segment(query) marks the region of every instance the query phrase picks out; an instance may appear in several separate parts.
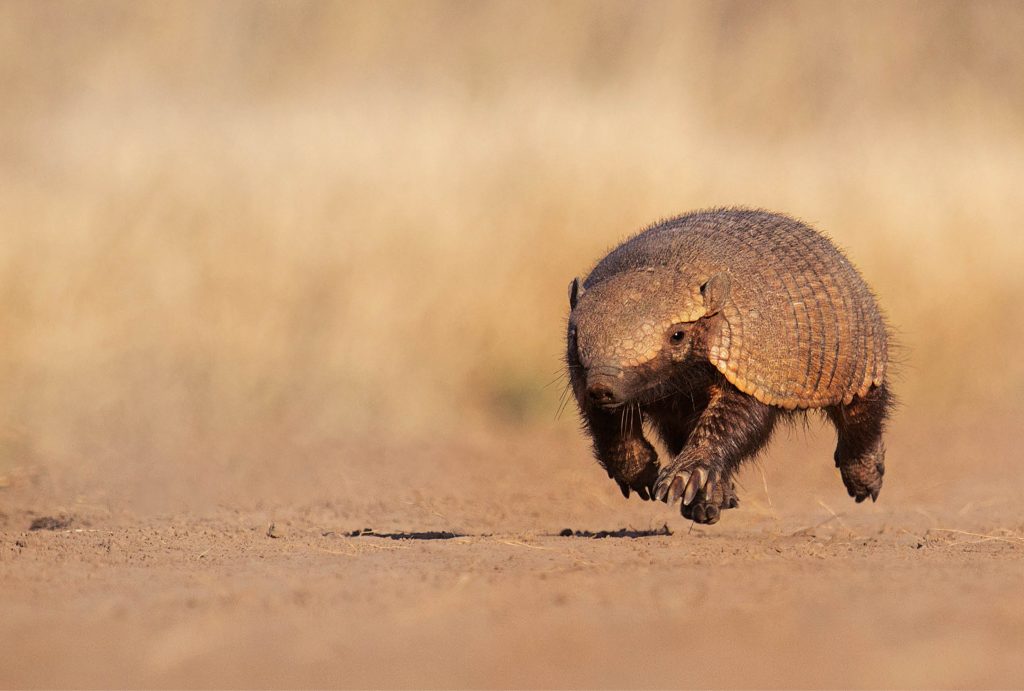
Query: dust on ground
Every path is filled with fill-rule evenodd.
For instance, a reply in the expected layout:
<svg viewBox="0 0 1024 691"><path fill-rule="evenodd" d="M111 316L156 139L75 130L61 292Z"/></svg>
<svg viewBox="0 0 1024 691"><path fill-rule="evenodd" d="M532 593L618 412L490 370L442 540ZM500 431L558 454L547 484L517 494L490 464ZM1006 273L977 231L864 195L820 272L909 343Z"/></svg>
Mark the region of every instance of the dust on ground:
<svg viewBox="0 0 1024 691"><path fill-rule="evenodd" d="M394 687L1015 687L1024 683L1024 607L1024 518L1013 482L936 477L890 452L890 471L879 504L854 505L829 462L827 433L782 435L765 462L742 475L741 505L713 527L693 525L662 505L623 499L574 434L482 437L410 448L370 441L338 445L337 453L286 473L234 474L217 469L166 489L179 508L154 512L152 497L113 497L82 485L64 496L47 477L25 471L7 480L0 517L0 633L4 661L0 684L7 687L230 687L303 686ZM216 487L217 500L198 507L199 485Z"/></svg>

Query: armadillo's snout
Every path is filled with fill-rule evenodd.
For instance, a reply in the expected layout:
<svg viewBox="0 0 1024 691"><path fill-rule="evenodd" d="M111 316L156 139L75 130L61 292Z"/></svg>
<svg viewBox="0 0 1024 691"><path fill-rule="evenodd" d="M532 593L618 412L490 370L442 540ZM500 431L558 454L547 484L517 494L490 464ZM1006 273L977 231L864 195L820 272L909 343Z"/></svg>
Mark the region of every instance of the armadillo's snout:
<svg viewBox="0 0 1024 691"><path fill-rule="evenodd" d="M618 401L614 391L607 383L599 382L588 386L587 391L587 397L592 403L603 407L615 405Z"/></svg>
<svg viewBox="0 0 1024 691"><path fill-rule="evenodd" d="M623 382L621 370L610 371L610 368L602 368L603 371L588 371L586 395L591 404L605 408L613 408L622 404L625 399L622 386Z"/></svg>

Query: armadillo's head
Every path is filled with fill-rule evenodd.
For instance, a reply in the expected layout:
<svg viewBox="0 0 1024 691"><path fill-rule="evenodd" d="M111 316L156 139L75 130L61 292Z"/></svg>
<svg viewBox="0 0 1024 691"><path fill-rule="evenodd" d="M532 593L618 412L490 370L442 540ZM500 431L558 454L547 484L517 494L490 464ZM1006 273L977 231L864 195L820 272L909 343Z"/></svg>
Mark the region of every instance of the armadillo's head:
<svg viewBox="0 0 1024 691"><path fill-rule="evenodd" d="M642 269L614 275L584 289L581 279L574 279L569 288L570 308L568 331L568 367L577 369L572 378L579 401L605 408L615 408L625 404L646 402L660 396L675 374L694 358L694 325L719 311L729 292L729 274L719 273L710 278L684 276L682 272Z"/></svg>

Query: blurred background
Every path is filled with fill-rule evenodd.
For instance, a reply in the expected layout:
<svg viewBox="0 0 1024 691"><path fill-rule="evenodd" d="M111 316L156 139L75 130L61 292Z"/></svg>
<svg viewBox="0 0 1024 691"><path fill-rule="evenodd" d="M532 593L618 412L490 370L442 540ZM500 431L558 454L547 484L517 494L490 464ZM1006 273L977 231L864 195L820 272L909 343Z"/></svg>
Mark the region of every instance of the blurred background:
<svg viewBox="0 0 1024 691"><path fill-rule="evenodd" d="M503 439L533 440L538 454L563 439L567 462L605 482L590 462L571 407L557 419L567 283L624 237L663 217L702 207L741 204L788 212L831 234L876 289L902 344L896 387L903 402L891 432L903 469L991 469L997 478L1011 468L1024 395L1024 308L1024 193L1024 5L1016 2L127 2L4 0L0 10L0 484L35 482L64 491L188 497L206 474L283 479L321 461L343 475L347 464L387 462L380 445L456 450L468 438L494 453L465 461L501 471Z"/></svg>

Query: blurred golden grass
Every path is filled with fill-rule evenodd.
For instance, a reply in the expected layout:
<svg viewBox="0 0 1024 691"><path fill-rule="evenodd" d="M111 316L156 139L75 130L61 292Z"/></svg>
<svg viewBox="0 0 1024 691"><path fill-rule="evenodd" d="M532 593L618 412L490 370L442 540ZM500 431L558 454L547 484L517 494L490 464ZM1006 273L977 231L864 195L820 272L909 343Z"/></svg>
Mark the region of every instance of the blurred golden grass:
<svg viewBox="0 0 1024 691"><path fill-rule="evenodd" d="M656 219L698 207L739 204L788 211L831 233L875 287L903 342L903 420L932 425L1018 414L1024 397L1024 365L1016 354L1024 329L1024 239L1018 227L1024 211L1024 5L1010 2L942 3L263 3L7 2L0 5L0 207L0 419L6 427L3 463L133 463L156 476L209 462L245 464L326 446L347 435L448 435L465 426L551 427L556 402L566 285L618 240Z"/></svg>

